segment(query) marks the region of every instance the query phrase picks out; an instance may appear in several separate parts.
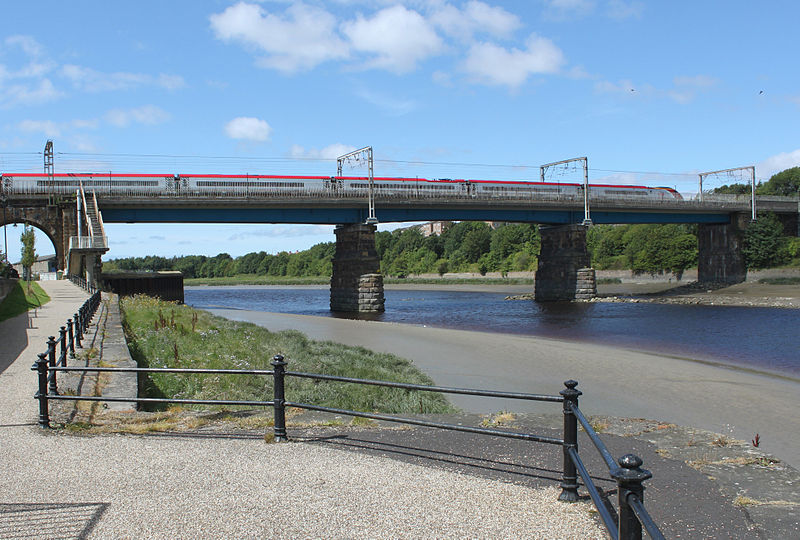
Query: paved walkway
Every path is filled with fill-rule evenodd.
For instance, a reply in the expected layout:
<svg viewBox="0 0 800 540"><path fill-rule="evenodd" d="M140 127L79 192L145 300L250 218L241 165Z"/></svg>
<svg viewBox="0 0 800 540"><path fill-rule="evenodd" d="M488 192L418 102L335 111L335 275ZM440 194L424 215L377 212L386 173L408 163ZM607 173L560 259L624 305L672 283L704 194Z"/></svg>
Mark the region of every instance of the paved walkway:
<svg viewBox="0 0 800 540"><path fill-rule="evenodd" d="M37 311L0 323L0 504L0 538L252 538L269 537L384 538L455 537L604 538L585 504L572 505L555 502L558 490L550 480L546 488L503 482L440 467L432 467L316 444L266 444L261 438L238 435L99 436L79 437L44 431L36 427L35 376L29 369L46 342L88 296L69 282L42 282L52 301Z"/></svg>

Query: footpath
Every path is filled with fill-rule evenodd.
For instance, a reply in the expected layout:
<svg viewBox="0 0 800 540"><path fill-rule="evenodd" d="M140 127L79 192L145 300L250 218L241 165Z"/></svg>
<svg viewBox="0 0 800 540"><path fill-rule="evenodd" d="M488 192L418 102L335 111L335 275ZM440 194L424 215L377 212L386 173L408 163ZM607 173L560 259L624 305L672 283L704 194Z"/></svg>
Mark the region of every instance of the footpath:
<svg viewBox="0 0 800 540"><path fill-rule="evenodd" d="M345 419L303 414L289 420L290 444L266 444L261 431L207 425L201 429L143 435L69 435L65 429L43 430L36 425L35 376L29 369L45 342L88 296L68 281L43 284L53 300L38 311L0 324L0 468L0 538L253 537L441 538L454 537L605 538L590 501L573 505L557 502L562 453L556 447L510 440L497 441L469 434L385 425L353 426ZM667 538L795 538L800 536L800 473L745 444L705 431L645 420L594 417L593 421L614 456L632 452L642 457L655 478L646 482L645 503ZM116 305L105 300L83 344L97 363L120 365L127 357ZM473 425L500 420L502 427L559 437L560 415L521 414L501 419L467 414L442 419L447 422ZM578 441L590 471L611 500L615 498L614 486L587 438ZM102 395L125 395L136 381L122 379L105 385ZM93 381L63 379L63 384L85 394L94 392Z"/></svg>

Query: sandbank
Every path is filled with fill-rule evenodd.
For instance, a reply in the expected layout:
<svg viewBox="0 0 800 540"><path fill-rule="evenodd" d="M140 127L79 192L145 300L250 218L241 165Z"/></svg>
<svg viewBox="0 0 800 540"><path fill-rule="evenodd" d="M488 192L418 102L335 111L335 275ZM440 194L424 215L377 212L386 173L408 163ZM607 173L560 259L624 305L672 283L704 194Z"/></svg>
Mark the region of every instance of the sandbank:
<svg viewBox="0 0 800 540"><path fill-rule="evenodd" d="M328 340L395 354L410 359L439 385L550 394L558 393L567 379L576 379L582 392L581 407L586 414L646 418L709 430L747 441L759 432L762 449L800 469L800 420L796 413L800 404L800 380L669 356L598 345L534 337L435 328L411 325L229 309L209 309L211 313L233 320L253 322L272 331L299 330L313 339ZM548 413L558 412L552 404L533 403L455 395L449 397L455 405L468 412L486 413L500 411Z"/></svg>

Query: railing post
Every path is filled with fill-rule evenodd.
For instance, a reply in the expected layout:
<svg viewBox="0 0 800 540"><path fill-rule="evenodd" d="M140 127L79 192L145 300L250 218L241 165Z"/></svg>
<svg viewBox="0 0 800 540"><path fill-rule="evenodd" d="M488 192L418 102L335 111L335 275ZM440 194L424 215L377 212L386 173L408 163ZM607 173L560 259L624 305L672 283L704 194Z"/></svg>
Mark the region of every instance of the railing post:
<svg viewBox="0 0 800 540"><path fill-rule="evenodd" d="M32 369L38 371L38 390L34 397L39 400L39 426L43 428L49 428L50 424L47 395L48 387L48 361L46 353L40 353L37 360Z"/></svg>
<svg viewBox="0 0 800 540"><path fill-rule="evenodd" d="M67 332L65 326L61 326L59 332L60 336L59 338L61 345L61 350L60 355L59 362L63 367L67 367L67 349L66 336Z"/></svg>
<svg viewBox="0 0 800 540"><path fill-rule="evenodd" d="M80 317L78 313L76 313L73 320L75 328L75 341L78 348L82 348L81 339L82 336L81 331L81 326Z"/></svg>
<svg viewBox="0 0 800 540"><path fill-rule="evenodd" d="M74 336L73 329L74 324L72 319L68 319L67 322L69 341L69 354L70 358L75 358Z"/></svg>
<svg viewBox="0 0 800 540"><path fill-rule="evenodd" d="M47 343L48 347L47 353L49 358L49 367L52 368L56 367L56 344L54 336L49 336ZM53 371L49 383L49 391L54 394L58 394L57 388L56 373L57 372Z"/></svg>
<svg viewBox="0 0 800 540"><path fill-rule="evenodd" d="M563 437L564 443L562 448L563 452L563 467L561 487L562 491L559 497L559 501L572 502L576 502L578 498L577 469L569 454L569 449L573 448L577 451L578 447L577 440L577 419L572 409L573 406L577 408L578 404L578 397L583 393L575 389L579 382L572 380L564 381L566 388L559 393L564 399L563 404L564 426Z"/></svg>
<svg viewBox="0 0 800 540"><path fill-rule="evenodd" d="M619 540L642 540L642 526L628 502L629 495L636 495L642 503L644 489L642 482L652 477L651 471L639 468L643 463L640 457L633 454L627 454L618 459L620 468L612 472L612 477L617 480L619 505Z"/></svg>
<svg viewBox="0 0 800 540"><path fill-rule="evenodd" d="M288 441L285 422L285 393L284 389L285 369L286 363L282 355L275 355L272 360L274 384L273 383L274 395L273 403L274 415L274 441L279 442Z"/></svg>

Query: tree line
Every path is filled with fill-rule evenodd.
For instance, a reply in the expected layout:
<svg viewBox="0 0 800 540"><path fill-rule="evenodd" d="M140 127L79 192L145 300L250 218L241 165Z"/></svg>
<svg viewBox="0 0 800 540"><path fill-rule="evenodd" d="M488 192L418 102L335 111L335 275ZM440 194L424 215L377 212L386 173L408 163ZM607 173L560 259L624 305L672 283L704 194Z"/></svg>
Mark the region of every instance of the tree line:
<svg viewBox="0 0 800 540"><path fill-rule="evenodd" d="M424 236L417 227L376 233L376 246L383 274L390 277L405 277L412 274L459 272L474 272L483 275L489 272L536 271L541 241L538 226L530 224L504 224L494 227L482 222L447 223L441 235ZM599 270L617 269L630 270L635 274L672 274L680 279L685 270L697 265L698 246L696 225L670 224L638 224L634 225L597 225L590 227L587 233L587 246L593 267ZM281 252L276 254L254 252L235 258L226 253L211 257L202 256L166 257L151 256L116 259L104 263L104 271L151 271L180 270L186 278L230 277L240 275L302 277L331 275L335 242L326 242L296 253ZM764 214L744 232L742 253L748 268L755 269L800 263L800 239L781 236L784 228L776 215Z"/></svg>

